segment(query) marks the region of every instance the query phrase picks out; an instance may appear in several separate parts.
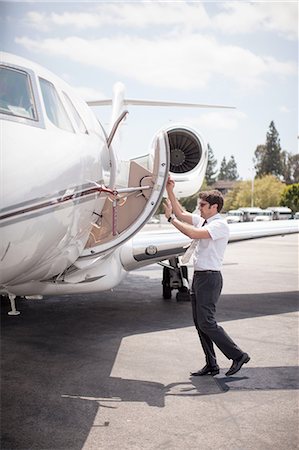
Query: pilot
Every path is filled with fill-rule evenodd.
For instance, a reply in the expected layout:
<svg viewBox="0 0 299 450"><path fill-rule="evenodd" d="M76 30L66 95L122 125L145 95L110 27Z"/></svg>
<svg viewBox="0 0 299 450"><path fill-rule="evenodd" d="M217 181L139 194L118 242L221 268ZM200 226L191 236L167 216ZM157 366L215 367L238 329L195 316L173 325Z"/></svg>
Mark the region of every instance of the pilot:
<svg viewBox="0 0 299 450"><path fill-rule="evenodd" d="M191 291L191 295L193 318L206 359L206 365L196 372L191 372L191 376L217 375L219 371L213 344L217 346L228 359L232 360L232 365L225 375L229 376L238 372L244 364L249 362L250 358L248 354L241 350L225 331L222 327L218 325L215 318L216 306L220 296L223 283L221 271L222 261L229 237L229 228L225 220L221 217L220 212L223 206L223 196L218 190L207 191L199 193L199 205L200 215L190 213L184 210L174 194L174 182L169 176L166 187L168 198L164 204L165 215L169 222L181 232L193 240L182 259L183 264L187 262L188 256L193 252L194 273Z"/></svg>

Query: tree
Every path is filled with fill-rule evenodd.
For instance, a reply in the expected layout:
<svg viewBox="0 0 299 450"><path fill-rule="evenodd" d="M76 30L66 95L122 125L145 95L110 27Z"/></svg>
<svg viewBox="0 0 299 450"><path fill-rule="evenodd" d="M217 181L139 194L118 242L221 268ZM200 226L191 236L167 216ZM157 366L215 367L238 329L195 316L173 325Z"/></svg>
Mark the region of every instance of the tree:
<svg viewBox="0 0 299 450"><path fill-rule="evenodd" d="M294 213L299 211L299 183L296 183L285 187L284 191L282 193L280 201L280 205L289 207Z"/></svg>
<svg viewBox="0 0 299 450"><path fill-rule="evenodd" d="M279 135L276 129L273 121L271 121L266 137L266 144L257 146L255 152L255 156L256 162L255 167L257 176L260 177L270 174L274 175L278 177L283 175L282 158L282 151L281 149Z"/></svg>
<svg viewBox="0 0 299 450"><path fill-rule="evenodd" d="M227 164L226 171L227 169L227 179L231 181L236 181L239 177L239 175L237 171L237 165L235 159L233 155L231 155L231 157Z"/></svg>
<svg viewBox="0 0 299 450"><path fill-rule="evenodd" d="M184 209L185 209L190 212L193 212L197 207L198 200L198 196L200 191L204 191L208 189L207 184L205 179L199 191L191 196L182 198L181 197L180 202Z"/></svg>
<svg viewBox="0 0 299 450"><path fill-rule="evenodd" d="M196 193L189 197L185 197L179 200L184 209L190 212L192 212L196 209L198 200L198 193Z"/></svg>
<svg viewBox="0 0 299 450"><path fill-rule="evenodd" d="M299 181L299 154L294 155L286 151L284 151L283 150L281 159L282 161L282 169L283 179L285 183L289 185L291 184L298 183Z"/></svg>
<svg viewBox="0 0 299 450"><path fill-rule="evenodd" d="M217 165L217 161L214 157L213 151L209 144L207 145L208 151L208 160L206 172L205 177L207 185L210 186L216 181L216 174L217 170L215 170L215 166Z"/></svg>
<svg viewBox="0 0 299 450"><path fill-rule="evenodd" d="M299 183L299 154L294 154L296 155L292 155L293 169L293 179L295 184Z"/></svg>
<svg viewBox="0 0 299 450"><path fill-rule="evenodd" d="M236 181L239 177L237 170L237 165L235 159L233 155L231 155L230 159L227 163L225 157L222 159L218 176L218 180L223 180Z"/></svg>
<svg viewBox="0 0 299 450"><path fill-rule="evenodd" d="M272 175L268 175L264 177L255 179L254 188L254 205L257 207L266 208L269 206L275 206L280 204L281 196L285 186L286 185ZM224 208L226 211L230 209L237 209L241 207L250 207L251 205L252 188L250 180L237 182L233 189L226 194Z"/></svg>
<svg viewBox="0 0 299 450"><path fill-rule="evenodd" d="M255 151L254 156L254 161L256 162L255 167L257 177L258 176L262 176L266 173L268 169L267 164L268 164L266 154L266 146L264 145L258 145Z"/></svg>
<svg viewBox="0 0 299 450"><path fill-rule="evenodd" d="M240 181L234 185L233 189L229 190L225 195L224 200L224 211L227 211L233 209L237 209L239 206L237 202L237 197L240 191L244 188L244 184L250 182Z"/></svg>
<svg viewBox="0 0 299 450"><path fill-rule="evenodd" d="M225 156L224 156L221 162L221 163L218 175L218 180L227 180L227 165Z"/></svg>
<svg viewBox="0 0 299 450"><path fill-rule="evenodd" d="M270 206L274 206L279 205L281 196L285 186L285 184L272 175L267 175L262 178L255 179L254 186L254 205L262 208L266 208Z"/></svg>

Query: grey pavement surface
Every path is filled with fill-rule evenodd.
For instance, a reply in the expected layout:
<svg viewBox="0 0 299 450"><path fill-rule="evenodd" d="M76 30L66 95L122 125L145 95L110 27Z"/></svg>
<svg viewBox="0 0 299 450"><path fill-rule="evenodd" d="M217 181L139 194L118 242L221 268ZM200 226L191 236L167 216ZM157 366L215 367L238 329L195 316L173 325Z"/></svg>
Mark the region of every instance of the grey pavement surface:
<svg viewBox="0 0 299 450"><path fill-rule="evenodd" d="M126 280L112 291L85 295L73 295L19 301L20 316L8 316L9 304L2 302L1 315L1 449L6 450L70 450L213 449L248 450L296 449L299 445L298 418L298 234L230 244L227 249L223 268L224 282L223 294L218 306L218 320L239 346L250 354L251 360L236 376L226 377L225 372L231 363L216 349L221 371L216 377L190 378L190 372L204 366L204 358L192 321L190 303L175 300L163 301L161 297L161 266L153 265L129 274Z"/></svg>

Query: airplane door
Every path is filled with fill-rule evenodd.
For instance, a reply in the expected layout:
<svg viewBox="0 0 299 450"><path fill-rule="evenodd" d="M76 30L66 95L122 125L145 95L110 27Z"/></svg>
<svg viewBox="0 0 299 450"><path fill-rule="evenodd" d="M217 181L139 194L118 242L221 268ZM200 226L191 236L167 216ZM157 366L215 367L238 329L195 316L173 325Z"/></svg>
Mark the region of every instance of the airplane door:
<svg viewBox="0 0 299 450"><path fill-rule="evenodd" d="M79 260L89 259L90 257L102 254L123 243L131 237L145 225L158 207L162 199L168 177L170 156L168 138L166 133L161 132L157 137L154 143L153 153L141 158L137 158L133 160L120 162L116 179L117 186L114 195L107 195L101 214L93 224L89 238L84 251Z"/></svg>

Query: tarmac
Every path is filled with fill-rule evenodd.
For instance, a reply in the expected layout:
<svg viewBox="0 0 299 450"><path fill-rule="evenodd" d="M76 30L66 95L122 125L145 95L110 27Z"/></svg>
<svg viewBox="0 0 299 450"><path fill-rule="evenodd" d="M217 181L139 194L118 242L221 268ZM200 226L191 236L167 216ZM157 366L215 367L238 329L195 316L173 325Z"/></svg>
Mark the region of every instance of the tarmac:
<svg viewBox="0 0 299 450"><path fill-rule="evenodd" d="M130 274L114 291L46 298L39 300L20 300L17 305L20 316L8 316L9 305L4 301L1 310L1 450L147 450L151 449L168 450L199 449L228 450L289 450L299 448L298 378L298 234L228 244L223 269L224 287L217 314L218 321L243 350L250 354L251 360L234 376L226 377L225 373L231 364L217 348L216 352L221 370L218 376L190 377L190 373L206 364L192 319L190 302L176 302L174 291L172 300L162 300L162 268L156 264ZM193 270L189 267L190 278Z"/></svg>

